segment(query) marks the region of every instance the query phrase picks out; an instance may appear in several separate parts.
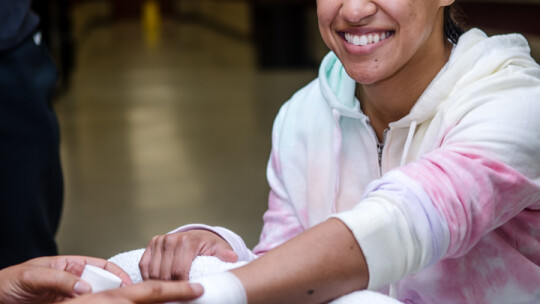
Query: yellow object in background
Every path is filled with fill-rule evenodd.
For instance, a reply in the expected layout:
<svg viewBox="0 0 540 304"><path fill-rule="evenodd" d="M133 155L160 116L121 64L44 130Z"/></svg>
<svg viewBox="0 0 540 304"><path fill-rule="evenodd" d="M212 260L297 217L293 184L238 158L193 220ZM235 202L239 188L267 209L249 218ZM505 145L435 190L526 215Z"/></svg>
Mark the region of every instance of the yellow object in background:
<svg viewBox="0 0 540 304"><path fill-rule="evenodd" d="M142 24L145 36L148 46L152 47L156 46L159 42L159 37L160 37L162 17L161 15L160 6L157 0L144 0L142 8Z"/></svg>

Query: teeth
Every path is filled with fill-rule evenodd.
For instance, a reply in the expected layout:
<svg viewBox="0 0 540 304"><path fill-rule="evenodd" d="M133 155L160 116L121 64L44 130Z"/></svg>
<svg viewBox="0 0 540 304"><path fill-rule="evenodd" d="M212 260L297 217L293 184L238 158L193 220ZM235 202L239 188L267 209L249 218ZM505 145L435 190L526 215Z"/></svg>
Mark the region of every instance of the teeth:
<svg viewBox="0 0 540 304"><path fill-rule="evenodd" d="M374 43L377 43L383 40L384 40L390 36L390 32L387 32L379 34L359 35L361 36L351 34L349 33L345 33L345 37L346 41L354 45L359 46L363 46Z"/></svg>
<svg viewBox="0 0 540 304"><path fill-rule="evenodd" d="M360 45L362 45L363 46L368 44L368 39L366 35L362 35L361 37L360 35Z"/></svg>

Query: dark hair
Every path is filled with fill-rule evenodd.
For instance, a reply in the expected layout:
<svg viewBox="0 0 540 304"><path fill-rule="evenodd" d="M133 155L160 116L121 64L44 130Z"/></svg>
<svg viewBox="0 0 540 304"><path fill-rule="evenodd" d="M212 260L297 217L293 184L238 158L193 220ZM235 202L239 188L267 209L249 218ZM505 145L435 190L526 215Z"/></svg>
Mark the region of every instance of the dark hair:
<svg viewBox="0 0 540 304"><path fill-rule="evenodd" d="M460 36L464 33L464 30L460 24L457 8L456 9L455 3L451 5L444 8L444 31L445 37L455 44L459 40Z"/></svg>

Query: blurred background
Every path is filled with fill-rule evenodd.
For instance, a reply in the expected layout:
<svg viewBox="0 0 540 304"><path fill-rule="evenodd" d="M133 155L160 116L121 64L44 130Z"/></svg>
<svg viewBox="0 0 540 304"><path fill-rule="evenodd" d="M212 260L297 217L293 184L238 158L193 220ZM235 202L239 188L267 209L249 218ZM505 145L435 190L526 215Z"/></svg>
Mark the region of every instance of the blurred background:
<svg viewBox="0 0 540 304"><path fill-rule="evenodd" d="M187 223L203 223L228 227L242 236L250 248L257 243L267 202L266 165L271 145L270 138L273 119L282 104L298 89L316 77L318 63L327 51L318 34L314 0L34 0L34 10L41 16L44 38L57 64L61 75L54 104L60 121L62 141L61 148L65 185L65 200L62 220L57 238L61 254L80 254L107 258L124 251L144 247L153 235L162 234ZM540 0L499 0L471 1L461 0L462 18L467 26L477 26L491 33L521 32L530 40L534 58L540 60Z"/></svg>

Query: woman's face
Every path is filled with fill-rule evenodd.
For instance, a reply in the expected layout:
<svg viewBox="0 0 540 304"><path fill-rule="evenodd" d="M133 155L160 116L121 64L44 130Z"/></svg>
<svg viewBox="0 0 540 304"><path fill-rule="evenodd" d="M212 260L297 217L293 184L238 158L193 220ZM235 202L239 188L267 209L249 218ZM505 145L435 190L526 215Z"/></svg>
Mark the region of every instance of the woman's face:
<svg viewBox="0 0 540 304"><path fill-rule="evenodd" d="M399 71L406 70L407 66L416 65L423 60L428 60L429 56L443 56L435 53L444 45L444 38L442 29L443 7L450 4L455 0L317 0L317 8L320 32L325 43L338 57L351 77L361 84L373 84L396 75Z"/></svg>

